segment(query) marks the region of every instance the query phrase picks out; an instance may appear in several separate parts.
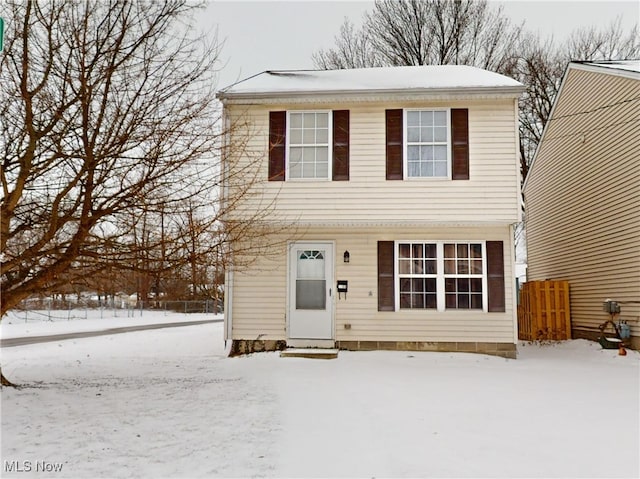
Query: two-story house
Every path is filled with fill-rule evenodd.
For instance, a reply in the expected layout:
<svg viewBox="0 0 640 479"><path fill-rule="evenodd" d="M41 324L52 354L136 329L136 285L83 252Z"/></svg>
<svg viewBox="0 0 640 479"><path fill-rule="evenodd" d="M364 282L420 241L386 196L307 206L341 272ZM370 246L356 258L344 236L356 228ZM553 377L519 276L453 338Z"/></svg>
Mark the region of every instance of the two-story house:
<svg viewBox="0 0 640 479"><path fill-rule="evenodd" d="M219 91L227 124L245 125L231 130L228 144L234 144L234 136L251 135L243 149L235 153L232 164L254 180L242 205L237 205L228 221L269 204L273 221L295 223L295 229L279 231L281 241L266 258L256 258L249 267L228 269L226 280L225 338L233 341L233 351L244 352L287 346L300 347L333 347L352 350L391 349L480 352L515 358L517 335L513 226L520 221L520 191L517 98L525 88L517 81L492 72L465 66L423 66L324 71L266 71Z"/></svg>
<svg viewBox="0 0 640 479"><path fill-rule="evenodd" d="M603 302L608 299L618 302L621 308L619 318L629 327L631 336L626 342L633 348L640 349L640 60L614 61L569 63L527 177L524 188L527 216L528 280L560 279L569 280L572 334L574 338L597 339L601 334L599 326L611 317L603 308Z"/></svg>

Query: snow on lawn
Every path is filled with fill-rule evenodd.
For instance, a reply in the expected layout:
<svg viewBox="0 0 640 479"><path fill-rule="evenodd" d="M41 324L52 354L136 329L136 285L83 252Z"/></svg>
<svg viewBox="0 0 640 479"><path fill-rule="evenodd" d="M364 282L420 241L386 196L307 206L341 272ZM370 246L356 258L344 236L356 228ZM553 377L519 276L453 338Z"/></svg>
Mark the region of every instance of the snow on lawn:
<svg viewBox="0 0 640 479"><path fill-rule="evenodd" d="M629 351L626 357L583 340L546 345L519 345L519 360L509 360L477 354L417 352L341 352L337 360L281 358L274 352L235 358L225 357L221 323L78 339L1 349L4 374L28 387L2 390L2 477L400 477L639 477L640 353ZM36 467L53 469L61 463L60 473L36 473Z"/></svg>

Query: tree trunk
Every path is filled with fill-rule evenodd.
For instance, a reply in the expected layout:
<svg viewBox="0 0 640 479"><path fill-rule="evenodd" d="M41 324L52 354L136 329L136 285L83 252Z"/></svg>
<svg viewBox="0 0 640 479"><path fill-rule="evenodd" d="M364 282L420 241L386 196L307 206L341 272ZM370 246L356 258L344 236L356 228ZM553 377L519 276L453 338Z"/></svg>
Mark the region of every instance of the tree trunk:
<svg viewBox="0 0 640 479"><path fill-rule="evenodd" d="M0 368L0 374L1 386L4 387L16 387L18 386L11 382L5 377Z"/></svg>

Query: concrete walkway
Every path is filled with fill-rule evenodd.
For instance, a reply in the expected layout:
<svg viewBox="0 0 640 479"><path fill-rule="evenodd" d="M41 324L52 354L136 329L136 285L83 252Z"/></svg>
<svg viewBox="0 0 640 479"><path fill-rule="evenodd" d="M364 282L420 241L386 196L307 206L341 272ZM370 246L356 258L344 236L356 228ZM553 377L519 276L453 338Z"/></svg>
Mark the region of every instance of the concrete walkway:
<svg viewBox="0 0 640 479"><path fill-rule="evenodd" d="M12 347L33 344L48 342L52 342L64 340L99 336L147 330L176 327L188 326L212 323L223 322L223 319L205 320L164 323L112 328L96 331L90 331L48 335L0 339L0 347Z"/></svg>

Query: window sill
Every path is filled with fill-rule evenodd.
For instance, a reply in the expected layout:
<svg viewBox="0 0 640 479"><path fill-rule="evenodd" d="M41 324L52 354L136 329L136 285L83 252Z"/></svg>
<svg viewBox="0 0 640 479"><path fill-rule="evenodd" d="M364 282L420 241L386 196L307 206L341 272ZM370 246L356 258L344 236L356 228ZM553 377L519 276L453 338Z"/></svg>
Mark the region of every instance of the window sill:
<svg viewBox="0 0 640 479"><path fill-rule="evenodd" d="M450 176L446 177L410 177L406 176L402 179L405 181L451 181L452 179Z"/></svg>

